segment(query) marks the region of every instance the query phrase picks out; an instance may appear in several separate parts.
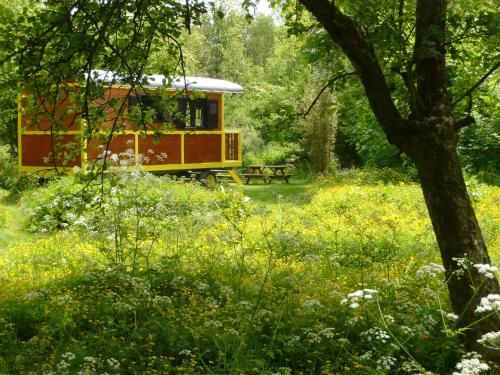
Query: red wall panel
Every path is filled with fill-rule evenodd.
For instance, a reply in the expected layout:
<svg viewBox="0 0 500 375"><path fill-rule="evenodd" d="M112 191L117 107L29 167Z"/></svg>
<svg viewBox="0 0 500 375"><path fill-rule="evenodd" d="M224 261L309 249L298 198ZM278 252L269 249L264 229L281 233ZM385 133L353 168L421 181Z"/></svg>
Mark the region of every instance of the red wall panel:
<svg viewBox="0 0 500 375"><path fill-rule="evenodd" d="M59 167L71 167L81 165L80 144L80 135L64 135L52 138L51 134L42 134L30 135L24 134L21 136L22 156L22 166L44 166L48 168L53 167L54 163ZM69 160L72 156L76 160Z"/></svg>

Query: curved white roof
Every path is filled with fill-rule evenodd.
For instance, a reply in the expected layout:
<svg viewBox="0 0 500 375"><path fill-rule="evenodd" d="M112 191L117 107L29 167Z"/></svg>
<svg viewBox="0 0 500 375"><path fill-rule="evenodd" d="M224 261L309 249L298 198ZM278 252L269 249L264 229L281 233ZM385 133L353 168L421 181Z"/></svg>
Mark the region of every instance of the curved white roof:
<svg viewBox="0 0 500 375"><path fill-rule="evenodd" d="M189 90L195 90L209 92L243 93L244 89L241 85L228 81L224 80L200 77L184 77L174 77L171 84L172 88L181 90L187 88ZM109 84L121 84L120 74L108 71L100 70L96 70L92 71L93 78L95 78ZM166 77L162 75L146 75L147 81L143 86L147 88L158 88L163 86L166 81Z"/></svg>

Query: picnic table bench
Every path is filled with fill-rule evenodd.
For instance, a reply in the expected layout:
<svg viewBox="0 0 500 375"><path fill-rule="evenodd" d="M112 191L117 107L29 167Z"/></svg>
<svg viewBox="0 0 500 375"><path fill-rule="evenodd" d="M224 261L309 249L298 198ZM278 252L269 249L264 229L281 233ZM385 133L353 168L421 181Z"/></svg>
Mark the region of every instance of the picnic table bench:
<svg viewBox="0 0 500 375"><path fill-rule="evenodd" d="M284 179L288 184L291 174L286 174L285 170L289 165L250 165L248 167L250 173L241 174L241 177L245 180L245 184L249 184L249 183L252 178L257 179L262 179L266 183L271 183L273 179ZM267 174L265 172L266 169L270 170L271 173Z"/></svg>
<svg viewBox="0 0 500 375"><path fill-rule="evenodd" d="M289 166L287 165L269 165L264 167L268 168L272 173L268 176L269 182L270 183L271 183L273 179L284 179L288 185L289 181L288 180L291 176L291 174L286 174L285 169Z"/></svg>
<svg viewBox="0 0 500 375"><path fill-rule="evenodd" d="M245 179L245 184L249 184L249 183L252 178L257 179L261 179L265 182L267 182L267 179L268 175L264 173L265 166L261 165L250 165L249 167L248 165L249 171L249 173L239 175Z"/></svg>

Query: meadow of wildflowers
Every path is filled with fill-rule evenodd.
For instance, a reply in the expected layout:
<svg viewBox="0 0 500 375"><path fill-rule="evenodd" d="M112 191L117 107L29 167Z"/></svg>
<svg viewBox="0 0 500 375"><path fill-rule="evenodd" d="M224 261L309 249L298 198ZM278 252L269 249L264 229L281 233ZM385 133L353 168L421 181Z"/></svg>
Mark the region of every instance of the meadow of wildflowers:
<svg viewBox="0 0 500 375"><path fill-rule="evenodd" d="M27 229L33 233L29 240L9 245L0 255L0 374L21 373L62 374L207 374L465 374L494 373L498 370L475 354L463 351L454 325L457 318L450 310L445 280L433 233L418 186L407 182L377 184L351 179L344 181L321 179L308 186L310 201L270 209L246 197L236 188L206 189L191 183L136 172L112 174L102 184L88 184L79 177L66 177L26 194L21 202ZM495 265L473 265L481 272L497 276L500 251L500 188L474 184L474 203ZM478 319L500 312L500 296L490 294L477 308ZM489 332L480 339L481 344L498 349L500 332Z"/></svg>

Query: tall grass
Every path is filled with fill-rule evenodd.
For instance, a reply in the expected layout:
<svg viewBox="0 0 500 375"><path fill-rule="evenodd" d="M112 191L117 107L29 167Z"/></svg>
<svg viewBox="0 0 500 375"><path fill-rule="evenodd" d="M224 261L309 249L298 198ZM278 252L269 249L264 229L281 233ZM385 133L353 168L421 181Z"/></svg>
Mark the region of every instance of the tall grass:
<svg viewBox="0 0 500 375"><path fill-rule="evenodd" d="M37 190L22 201L32 230L46 233L40 239L11 246L0 258L0 373L36 372L49 373L143 373L328 374L343 373L374 374L385 373L412 374L429 372L446 374L452 372L463 353L449 305L445 280L439 262L435 241L418 186L410 183L364 184L360 179L322 179L307 187L309 200L268 210L237 191L210 191L197 186L139 173L111 175L103 187L91 187L76 205L73 200L79 193L70 177ZM487 242L497 262L499 254L499 188L476 184L475 205Z"/></svg>

